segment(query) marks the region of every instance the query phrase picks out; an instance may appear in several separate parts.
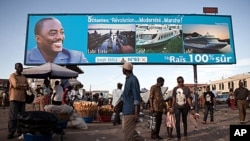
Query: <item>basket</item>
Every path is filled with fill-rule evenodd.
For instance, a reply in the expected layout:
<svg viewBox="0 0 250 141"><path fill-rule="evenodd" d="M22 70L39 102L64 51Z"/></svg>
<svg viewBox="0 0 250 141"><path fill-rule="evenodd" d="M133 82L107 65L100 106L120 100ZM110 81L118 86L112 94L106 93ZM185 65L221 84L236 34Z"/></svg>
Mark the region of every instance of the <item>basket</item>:
<svg viewBox="0 0 250 141"><path fill-rule="evenodd" d="M112 107L110 106L112 105L104 105L100 107L98 111L98 114L101 116L105 117L108 116L106 117L110 116L110 118L113 114L113 112L114 112Z"/></svg>
<svg viewBox="0 0 250 141"><path fill-rule="evenodd" d="M97 112L98 106L96 102L92 101L76 101L78 102L74 102L73 106L77 114L81 117L95 117Z"/></svg>
<svg viewBox="0 0 250 141"><path fill-rule="evenodd" d="M69 119L70 119L70 113L58 113L54 114L57 116L58 121L57 122L57 126L58 126L63 129L65 129L67 127Z"/></svg>
<svg viewBox="0 0 250 141"><path fill-rule="evenodd" d="M70 118L70 114L68 113L57 113L55 114L57 117L58 121L68 121Z"/></svg>
<svg viewBox="0 0 250 141"><path fill-rule="evenodd" d="M97 110L80 110L82 111L76 110L76 113L81 117L95 117L97 112Z"/></svg>

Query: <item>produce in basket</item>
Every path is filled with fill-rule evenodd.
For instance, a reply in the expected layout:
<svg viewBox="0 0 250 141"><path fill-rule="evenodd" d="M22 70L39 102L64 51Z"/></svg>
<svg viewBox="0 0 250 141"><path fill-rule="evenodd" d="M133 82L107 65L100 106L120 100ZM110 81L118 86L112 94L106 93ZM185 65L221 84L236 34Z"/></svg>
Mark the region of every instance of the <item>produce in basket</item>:
<svg viewBox="0 0 250 141"><path fill-rule="evenodd" d="M74 105L74 108L79 116L84 117L91 117L95 116L98 108L98 104L96 102L84 101L76 101L78 102L74 102L73 107Z"/></svg>
<svg viewBox="0 0 250 141"><path fill-rule="evenodd" d="M113 107L112 109L111 105L104 105L100 107L98 113L99 111L99 115L102 116L112 116L113 112Z"/></svg>

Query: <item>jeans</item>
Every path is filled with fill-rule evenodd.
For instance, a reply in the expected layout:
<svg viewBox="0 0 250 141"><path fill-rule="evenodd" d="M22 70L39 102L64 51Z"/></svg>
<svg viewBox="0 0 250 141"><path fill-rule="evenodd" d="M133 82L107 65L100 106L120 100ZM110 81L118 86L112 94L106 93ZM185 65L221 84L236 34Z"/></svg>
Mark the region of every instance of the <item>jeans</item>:
<svg viewBox="0 0 250 141"><path fill-rule="evenodd" d="M180 140L181 136L180 127L180 117L182 114L182 120L184 128L184 136L187 136L187 122L188 110L189 112L188 107L184 107L186 108L174 108L174 110L176 121L176 128L177 136Z"/></svg>
<svg viewBox="0 0 250 141"><path fill-rule="evenodd" d="M120 114L119 110L118 112L115 112L115 114L113 122L114 126L116 124L121 124Z"/></svg>
<svg viewBox="0 0 250 141"><path fill-rule="evenodd" d="M162 116L163 112L154 112L157 114L155 115L156 121L155 130L152 130L151 133L151 138L154 138L159 137L160 130L162 121Z"/></svg>
<svg viewBox="0 0 250 141"><path fill-rule="evenodd" d="M209 111L210 113L210 121L213 122L214 120L214 110L213 105L205 105L204 109L205 107L205 111L203 121L207 122L205 121L207 121L208 113Z"/></svg>

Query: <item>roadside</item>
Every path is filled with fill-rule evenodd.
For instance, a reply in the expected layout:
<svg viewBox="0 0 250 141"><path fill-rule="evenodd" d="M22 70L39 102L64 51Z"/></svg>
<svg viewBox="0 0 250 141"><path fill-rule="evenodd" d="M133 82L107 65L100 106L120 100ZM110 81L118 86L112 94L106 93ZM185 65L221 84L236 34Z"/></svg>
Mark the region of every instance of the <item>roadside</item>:
<svg viewBox="0 0 250 141"><path fill-rule="evenodd" d="M230 129L229 131L230 124L234 125L239 124L238 115L238 110L231 110L226 104L217 105L217 110L215 113L215 124L209 123L205 125L201 124L202 119L204 114L200 113L199 125L197 131L192 125L190 118L188 124L188 137L189 141L229 141L230 133ZM63 136L63 141L80 141L84 140L91 141L123 141L123 135L121 125L115 126L109 122L101 122L95 121L92 123L87 123L88 129L79 129L67 128L63 130L67 133ZM145 115L142 122L138 122L136 130L139 136L137 136L136 141L153 141L150 137L151 131L145 126L147 125L148 111L144 110ZM1 116L0 117L0 131L1 141L5 141L7 136L7 124L8 108L4 109L0 109ZM164 124L162 123L160 135L164 138L165 141L167 140L166 128ZM250 108L248 108L247 113L247 119L250 120ZM53 141L59 140L59 135L53 136ZM175 129L172 134L176 137ZM183 135L183 129L181 129L182 137ZM16 141L19 139L14 139L11 141ZM250 124L249 121L244 124ZM210 119L208 116L208 121Z"/></svg>

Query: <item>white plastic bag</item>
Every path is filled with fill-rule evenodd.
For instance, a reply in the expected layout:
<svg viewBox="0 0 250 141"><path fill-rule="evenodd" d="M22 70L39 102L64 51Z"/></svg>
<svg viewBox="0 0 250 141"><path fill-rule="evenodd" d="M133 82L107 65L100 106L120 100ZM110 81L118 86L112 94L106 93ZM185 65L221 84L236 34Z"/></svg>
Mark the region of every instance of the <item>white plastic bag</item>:
<svg viewBox="0 0 250 141"><path fill-rule="evenodd" d="M73 127L79 129L88 129L88 127L86 123L83 119L82 117L78 116L78 114L74 111L71 115L70 120L68 122L68 127L72 126Z"/></svg>

